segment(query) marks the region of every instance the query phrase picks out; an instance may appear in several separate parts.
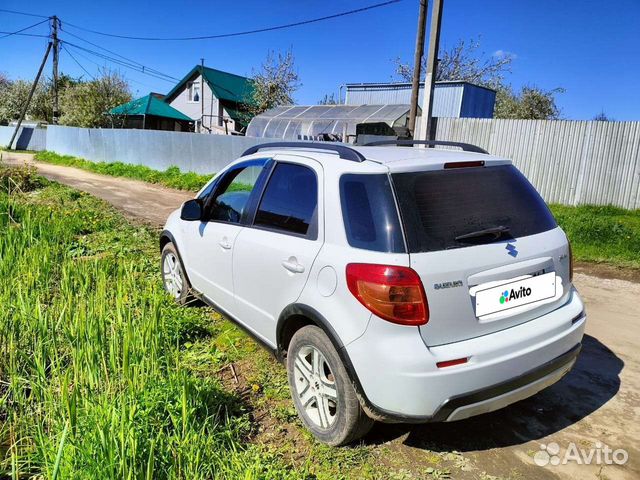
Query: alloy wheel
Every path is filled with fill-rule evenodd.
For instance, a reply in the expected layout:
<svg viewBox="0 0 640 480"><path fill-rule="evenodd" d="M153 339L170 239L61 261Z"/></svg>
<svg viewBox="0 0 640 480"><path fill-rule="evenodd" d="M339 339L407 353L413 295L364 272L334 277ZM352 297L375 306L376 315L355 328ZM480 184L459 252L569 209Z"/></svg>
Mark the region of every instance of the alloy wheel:
<svg viewBox="0 0 640 480"><path fill-rule="evenodd" d="M307 416L316 426L325 429L330 428L336 421L339 405L335 378L327 361L323 354L313 346L308 345L300 348L294 361L295 375L295 385L296 393Z"/></svg>

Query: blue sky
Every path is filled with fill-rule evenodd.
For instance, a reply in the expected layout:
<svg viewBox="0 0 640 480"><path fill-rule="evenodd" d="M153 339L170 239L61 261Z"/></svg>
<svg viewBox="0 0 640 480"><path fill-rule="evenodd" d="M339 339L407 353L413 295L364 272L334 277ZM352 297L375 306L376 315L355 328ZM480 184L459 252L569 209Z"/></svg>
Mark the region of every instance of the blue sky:
<svg viewBox="0 0 640 480"><path fill-rule="evenodd" d="M1 0L0 8L59 16L63 24L62 39L97 50L64 32L68 31L155 69L179 78L204 57L207 66L249 76L261 63L269 50L281 51L292 49L303 85L295 96L298 103L316 103L326 93L336 92L342 83L386 81L392 79L395 57L412 60L416 29L418 0L411 0L355 15L290 29L235 38L184 42L142 42L104 37L65 26L65 21L91 29L138 36L182 36L224 33L298 21L374 4L381 0L266 1L248 0L234 2L226 1L85 1ZM451 46L459 39L480 38L483 51L490 55L497 51L512 52L516 57L508 81L515 87L530 83L546 89L561 87L567 91L557 97L563 118L588 120L601 111L618 120L640 120L640 1L550 0L445 0L441 45ZM13 78L30 78L35 76L47 39L14 36L0 39L0 70ZM167 92L173 85L117 66L130 81L134 95L142 96L150 91ZM0 31L14 31L37 22L37 18L0 13ZM63 50L60 69L75 76L86 75ZM98 65L76 54L81 64L94 74ZM48 28L42 24L28 32L47 34ZM103 60L93 58L99 65L106 65Z"/></svg>

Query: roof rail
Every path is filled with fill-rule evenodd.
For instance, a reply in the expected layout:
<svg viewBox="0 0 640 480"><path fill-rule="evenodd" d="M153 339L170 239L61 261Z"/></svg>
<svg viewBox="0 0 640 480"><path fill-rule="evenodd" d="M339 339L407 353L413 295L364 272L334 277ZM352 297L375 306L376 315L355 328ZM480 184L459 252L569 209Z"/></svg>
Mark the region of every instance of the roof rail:
<svg viewBox="0 0 640 480"><path fill-rule="evenodd" d="M486 154L490 153L482 148L471 144L451 141L431 140L384 140L378 141L370 142L362 146L373 146L394 145L399 146L422 145L436 146L440 145L445 146L453 146L461 148L464 151Z"/></svg>
<svg viewBox="0 0 640 480"><path fill-rule="evenodd" d="M331 151L337 153L341 159L357 162L362 162L367 159L358 151L345 145L328 142L309 142L299 141L297 142L278 142L266 143L253 146L246 150L242 156L250 155L264 149L273 148L315 149L320 150Z"/></svg>

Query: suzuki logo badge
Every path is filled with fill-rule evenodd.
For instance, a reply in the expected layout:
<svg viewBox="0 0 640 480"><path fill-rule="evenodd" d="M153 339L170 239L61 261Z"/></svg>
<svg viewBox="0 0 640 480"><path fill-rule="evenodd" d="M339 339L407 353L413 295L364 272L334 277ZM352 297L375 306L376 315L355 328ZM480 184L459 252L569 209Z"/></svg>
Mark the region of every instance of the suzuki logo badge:
<svg viewBox="0 0 640 480"><path fill-rule="evenodd" d="M510 244L507 244L505 248L508 252L508 254L515 258L518 254L518 252L515 246L509 243Z"/></svg>

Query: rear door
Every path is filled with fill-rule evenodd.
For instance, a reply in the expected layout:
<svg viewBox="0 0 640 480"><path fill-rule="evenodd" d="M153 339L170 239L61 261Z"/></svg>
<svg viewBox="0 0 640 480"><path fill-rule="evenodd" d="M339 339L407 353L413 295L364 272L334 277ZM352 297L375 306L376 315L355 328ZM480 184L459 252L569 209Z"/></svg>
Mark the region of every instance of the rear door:
<svg viewBox="0 0 640 480"><path fill-rule="evenodd" d="M265 339L274 344L276 325L279 315L286 306L296 301L302 291L324 239L322 199L323 171L320 163L310 159L291 155L275 156L276 162L272 170L250 226L242 230L236 240L233 259L234 288L239 318Z"/></svg>
<svg viewBox="0 0 640 480"><path fill-rule="evenodd" d="M569 289L569 264L567 240L539 195L522 174L512 165L446 169L424 172L400 173L392 175L406 234L412 268L421 276L429 304L430 321L420 329L425 342L429 346L439 345L481 336L529 321L556 308L566 299Z"/></svg>

